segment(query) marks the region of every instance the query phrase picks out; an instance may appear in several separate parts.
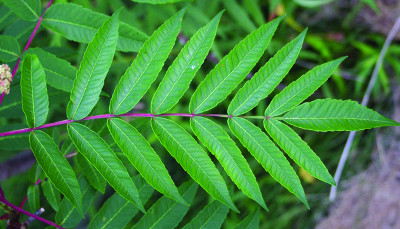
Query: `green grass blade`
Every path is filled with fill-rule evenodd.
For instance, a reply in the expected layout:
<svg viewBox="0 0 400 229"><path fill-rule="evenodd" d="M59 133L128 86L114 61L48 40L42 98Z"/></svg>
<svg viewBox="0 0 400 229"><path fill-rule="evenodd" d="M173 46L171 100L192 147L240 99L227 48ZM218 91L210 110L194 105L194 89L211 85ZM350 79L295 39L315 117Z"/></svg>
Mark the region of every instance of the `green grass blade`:
<svg viewBox="0 0 400 229"><path fill-rule="evenodd" d="M24 20L29 21L36 21L40 18L39 14L41 10L40 1L41 0L0 0L0 2L1 2L5 5L14 13L19 17Z"/></svg>
<svg viewBox="0 0 400 229"><path fill-rule="evenodd" d="M11 62L17 59L19 59L18 58L20 54L20 47L18 42L14 37L10 36L0 35L0 61L5 62Z"/></svg>
<svg viewBox="0 0 400 229"><path fill-rule="evenodd" d="M108 20L104 23L88 46L83 57L80 67L77 73L71 93L70 101L67 107L67 118L75 120L79 120L86 117L91 111L96 104L104 84L104 80L111 65L114 55L118 37L119 16L119 12L117 12Z"/></svg>
<svg viewBox="0 0 400 229"><path fill-rule="evenodd" d="M346 100L346 101L330 99L320 99L307 103L305 103L293 109L284 115L282 120L294 126L304 129L319 131L354 131L374 128L386 126L398 126L399 123L389 119L370 109L354 101Z"/></svg>
<svg viewBox="0 0 400 229"><path fill-rule="evenodd" d="M235 184L248 196L258 203L265 209L267 209L257 182L255 177L248 164L233 140L229 136L221 127L207 118L201 117L195 117L191 119L191 126L193 131L200 140L218 160L221 164L226 172Z"/></svg>
<svg viewBox="0 0 400 229"><path fill-rule="evenodd" d="M20 85L21 83L22 104L22 108L25 114L28 125L31 128L40 126L46 121L49 109L49 100L47 92L46 82L46 78L45 73L36 55L27 55L24 60L22 68L21 78Z"/></svg>
<svg viewBox="0 0 400 229"><path fill-rule="evenodd" d="M177 202L164 196L155 202L149 210L131 229L139 229L144 228L148 229L163 228L175 228L183 218L186 214L189 209L189 206ZM186 203L191 204L194 198L198 188L198 186L194 181L189 181L182 184L178 189L184 199Z"/></svg>
<svg viewBox="0 0 400 229"><path fill-rule="evenodd" d="M227 114L235 116L240 115L249 111L258 105L259 101L267 97L282 80L287 74L294 64L300 52L306 34L306 30L279 51L248 81L246 83L237 93L229 105Z"/></svg>
<svg viewBox="0 0 400 229"><path fill-rule="evenodd" d="M38 130L30 133L29 139L32 151L38 163L49 179L60 192L82 213L82 200L80 188L74 172L72 168L50 136L43 132Z"/></svg>
<svg viewBox="0 0 400 229"><path fill-rule="evenodd" d="M44 16L43 22L43 26L70 40L81 43L90 43L99 29L110 17L104 14L98 13L89 9L73 3L59 3L50 7ZM147 35L125 23L120 22L119 30L119 35L116 48L117 50L125 52L137 52L142 46L144 42L148 37Z"/></svg>
<svg viewBox="0 0 400 229"><path fill-rule="evenodd" d="M219 202L215 200L208 204L193 218L190 223L186 224L183 228L184 229L188 229L209 228L213 228L217 229L221 227L229 211L229 208Z"/></svg>
<svg viewBox="0 0 400 229"><path fill-rule="evenodd" d="M346 57L342 57L333 61L317 66L311 70L289 85L277 95L273 99L265 111L265 116L274 117L286 112L300 104L302 102L315 92L319 87L327 81L330 76L340 64Z"/></svg>
<svg viewBox="0 0 400 229"><path fill-rule="evenodd" d="M139 212L138 208L117 193L115 193L106 201L90 222L88 229L107 229L124 228L132 219ZM144 179L137 175L134 179L135 184L138 188L139 193L142 203L146 203L150 198L154 190Z"/></svg>
<svg viewBox="0 0 400 229"><path fill-rule="evenodd" d="M103 194L105 193L106 183L106 182L99 172L92 166L82 154L76 154L76 159L79 165L82 170L83 174L92 186L97 190Z"/></svg>
<svg viewBox="0 0 400 229"><path fill-rule="evenodd" d="M151 112L155 114L163 114L174 106L184 94L189 87L190 83L198 70L199 70L209 52L214 40L220 19L222 15L221 11L212 21L198 31L189 41L184 47L178 56L167 71L165 76L154 94L151 104Z"/></svg>
<svg viewBox="0 0 400 229"><path fill-rule="evenodd" d="M71 92L73 86L73 82L76 76L77 72L76 68L67 61L63 59L59 58L53 54L45 51L39 48L30 48L23 54L35 54L38 58L44 69L46 77L46 81L48 85L60 90L67 92Z"/></svg>
<svg viewBox="0 0 400 229"><path fill-rule="evenodd" d="M274 140L296 163L304 169L311 175L323 181L332 185L335 185L335 182L325 166L319 158L306 143L302 140L300 136L289 127L283 123L273 119L269 119L264 121L264 126L268 133Z"/></svg>
<svg viewBox="0 0 400 229"><path fill-rule="evenodd" d="M244 219L234 228L236 229L257 229L259 228L260 218L260 208L257 208L257 209L253 211Z"/></svg>
<svg viewBox="0 0 400 229"><path fill-rule="evenodd" d="M237 211L237 210L232 201L225 183L222 177L207 154L191 135L188 133L180 126L174 122L164 118L154 118L151 123L154 132L160 141L168 151L177 161L188 174L207 192L216 199Z"/></svg>
<svg viewBox="0 0 400 229"><path fill-rule="evenodd" d="M181 203L185 204L185 202L179 193L166 168L158 155L142 135L133 126L119 118L114 118L107 121L109 131L117 144L130 161L147 182L157 190L167 196Z"/></svg>
<svg viewBox="0 0 400 229"><path fill-rule="evenodd" d="M83 203L82 207L83 211L83 214L80 214L74 207L68 199L63 199L60 204L59 211L57 211L55 218L57 224L61 225L66 228L73 228L78 225L80 221L84 218L84 214L86 214L94 199L96 195L96 191L88 182L82 175L78 180L82 191L82 197Z"/></svg>
<svg viewBox="0 0 400 229"><path fill-rule="evenodd" d="M269 23L262 26L250 34L237 45L235 47L228 55L224 57L212 71L208 74L204 80L198 87L191 98L189 108L190 113L199 114L211 109L227 97L231 92L246 76L255 65L261 57L269 43L282 18L278 18Z"/></svg>
<svg viewBox="0 0 400 229"><path fill-rule="evenodd" d="M249 151L253 156L273 178L295 195L308 207L308 203L306 199L305 194L300 182L299 178L284 155L261 129L257 127L246 119L240 118L232 118L227 120L230 128L235 135L240 141Z"/></svg>
<svg viewBox="0 0 400 229"><path fill-rule="evenodd" d="M107 144L99 135L83 125L76 123L72 123L68 125L68 132L71 139L80 153L94 166L107 181L118 193L143 211L145 211L139 198L138 192L128 172L123 164Z"/></svg>
<svg viewBox="0 0 400 229"><path fill-rule="evenodd" d="M126 113L132 109L148 90L157 77L174 45L181 26L182 19L185 9L178 12L157 29L154 33L145 43L132 64L121 78L117 86L116 87L110 102L109 112L116 115Z"/></svg>

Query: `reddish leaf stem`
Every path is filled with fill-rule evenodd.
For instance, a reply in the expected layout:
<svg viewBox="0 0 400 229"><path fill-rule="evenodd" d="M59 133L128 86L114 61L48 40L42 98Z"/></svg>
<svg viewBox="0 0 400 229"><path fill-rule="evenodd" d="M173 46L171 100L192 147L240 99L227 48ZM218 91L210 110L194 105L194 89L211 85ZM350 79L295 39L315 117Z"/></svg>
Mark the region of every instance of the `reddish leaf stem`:
<svg viewBox="0 0 400 229"><path fill-rule="evenodd" d="M38 127L32 128L28 128L16 130L0 133L0 138L6 136L14 135L24 133L30 132L34 130L38 130L67 124L80 121L100 119L108 118L125 117L146 117L150 118L159 117L176 116L185 117L190 117L190 118L198 116L207 117L233 118L232 117L234 116L223 114L194 114L178 113L162 114L156 115L149 113L128 113L126 114L117 115L107 114L91 116L90 116L80 120L64 120L46 124ZM238 116L236 117L253 118L264 118L266 117L260 116Z"/></svg>

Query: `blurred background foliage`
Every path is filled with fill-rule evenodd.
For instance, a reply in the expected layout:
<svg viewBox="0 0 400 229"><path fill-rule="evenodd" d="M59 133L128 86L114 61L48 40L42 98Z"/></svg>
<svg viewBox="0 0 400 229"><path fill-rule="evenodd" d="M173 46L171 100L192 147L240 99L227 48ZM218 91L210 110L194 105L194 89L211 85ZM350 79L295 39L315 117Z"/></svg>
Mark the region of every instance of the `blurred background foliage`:
<svg viewBox="0 0 400 229"><path fill-rule="evenodd" d="M308 32L303 49L296 64L278 88L281 89L314 66L342 56L349 56L326 84L314 94L312 99L326 97L361 101L381 48L389 31L397 16L392 12L399 12L400 7L398 1L358 0L312 0L197 0L161 5L144 4L126 0L58 0L54 3L72 2L94 11L110 15L122 7L121 20L149 35L168 18L182 8L187 7L180 36L164 68L148 93L135 109L141 112L148 112L152 94L164 75L166 69L177 55L187 40L221 10L226 9L221 21L212 51L185 96L172 112L187 112L190 97L198 84L220 59L250 32L277 16L286 15L264 55L254 71L264 64L277 51L307 27ZM315 179L293 164L301 178L312 210L307 210L296 197L283 188L269 176L248 152L241 148L259 182L264 197L270 212L261 211L260 228L310 228L327 215L329 204L328 198L330 186ZM391 85L400 79L400 43L395 41L389 49L384 64L379 73L379 79L375 86L369 106L384 115L390 117L392 112L391 101L392 89ZM299 130L301 135L320 157L333 175L346 140L348 133L317 133ZM39 47L69 61L77 68L82 58L86 45L73 42L42 27L30 47ZM11 92L0 106L0 132L24 127L25 119L20 105L19 74L18 72L12 84ZM376 131L366 131L357 135L353 150L343 174L344 180L365 169L371 161L371 150L374 146ZM92 114L106 114L109 98L119 79L135 57L136 53L128 53L116 52L113 64L107 77L100 102ZM163 160L175 182L179 185L189 179L171 156L170 157L151 131L148 119L132 119L131 123L139 128ZM16 37L21 47L24 47L36 23L24 21L16 17L4 6L0 6L0 30L2 34ZM10 176L0 175L1 180L9 201L19 203L27 193L28 186L33 184L36 169L35 165L30 171L21 167L21 174ZM24 156L29 149L27 135L18 135L13 139L0 138L0 162L3 166L17 156ZM232 198L242 213L230 212L223 225L224 228L232 228L257 207L256 203L236 189ZM50 101L50 111L48 123L65 119L65 111L69 95L65 92L49 87ZM65 126L48 130L66 154L76 151L67 135ZM197 193L194 203L180 225L184 225L207 203L209 196L202 190ZM89 211L89 215L79 226L83 227L88 222L112 193L109 187L105 196L98 195ZM105 120L96 120L89 123L92 128L99 131L117 153L119 149L105 130ZM256 115L262 115L272 95L251 112ZM42 216L50 219L55 215L41 195L41 204L48 210ZM211 113L225 113L230 98L214 109ZM189 130L188 119L173 117ZM158 193L151 196L151 204L160 197ZM74 156L69 161L74 164L74 169L79 170ZM217 120L226 128L225 120ZM131 166L131 173L136 175L135 169ZM136 222L140 214L131 221ZM47 1L42 1L43 8ZM219 165L220 173L224 173ZM226 181L230 182L225 173ZM2 221L0 227L5 227Z"/></svg>

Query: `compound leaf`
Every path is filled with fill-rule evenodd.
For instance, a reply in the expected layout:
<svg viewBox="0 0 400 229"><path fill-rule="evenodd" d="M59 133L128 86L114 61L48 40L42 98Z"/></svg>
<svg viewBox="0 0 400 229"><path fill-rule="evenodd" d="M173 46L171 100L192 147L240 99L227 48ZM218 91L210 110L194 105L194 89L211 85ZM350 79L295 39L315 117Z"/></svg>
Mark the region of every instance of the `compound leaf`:
<svg viewBox="0 0 400 229"><path fill-rule="evenodd" d="M49 100L47 92L45 72L36 55L27 55L24 60L22 68L21 79L22 108L25 114L28 125L30 128L37 127L41 125L46 121L49 109Z"/></svg>
<svg viewBox="0 0 400 229"><path fill-rule="evenodd" d="M72 168L50 136L45 133L41 131L37 130L30 133L29 139L32 151L38 163L49 179L54 185L78 210L78 211L82 212L82 200L81 193L79 185Z"/></svg>
<svg viewBox="0 0 400 229"><path fill-rule="evenodd" d="M191 222L187 224L182 228L185 229L209 228L221 228L222 224L224 221L229 211L229 208L218 201L215 201L215 200L205 206L191 221Z"/></svg>
<svg viewBox="0 0 400 229"><path fill-rule="evenodd" d="M167 196L181 203L186 203L180 195L166 168L157 154L143 136L132 126L129 123L117 118L107 120L108 128L112 136L125 155L147 182L157 190Z"/></svg>
<svg viewBox="0 0 400 229"><path fill-rule="evenodd" d="M366 107L361 105L355 101L346 100L346 101L330 99L321 99L306 103L305 103L293 109L284 115L282 120L294 126L305 129L317 131L354 131L386 126L397 126L400 124L394 121L393 121Z"/></svg>
<svg viewBox="0 0 400 229"><path fill-rule="evenodd" d="M85 52L79 69L77 73L71 93L70 101L67 107L67 118L75 120L79 120L86 117L91 111L96 104L104 84L104 80L111 65L115 51L118 37L119 16L119 12L116 12L111 18L106 21L96 34L92 41L89 44Z"/></svg>
<svg viewBox="0 0 400 229"><path fill-rule="evenodd" d="M211 47L214 40L220 19L222 15L221 11L212 21L198 31L183 48L178 56L167 71L165 76L154 94L151 104L151 112L155 114L161 114L172 108L180 99L188 88L190 83L198 70L199 70Z"/></svg>
<svg viewBox="0 0 400 229"><path fill-rule="evenodd" d="M240 141L249 151L253 156L264 168L271 176L296 196L308 207L308 205L303 188L302 187L299 178L284 155L280 151L264 132L247 120L243 118L228 118L228 124L231 130Z"/></svg>
<svg viewBox="0 0 400 229"><path fill-rule="evenodd" d="M83 125L76 123L70 123L68 126L68 132L71 139L80 153L94 166L107 181L118 193L143 211L145 211L140 201L138 192L128 172L123 164L107 144L99 135Z"/></svg>
<svg viewBox="0 0 400 229"><path fill-rule="evenodd" d="M335 182L325 166L319 158L312 150L300 137L300 136L289 127L283 123L273 119L269 119L264 121L264 126L268 133L289 156L300 166L304 169L311 175L319 179L332 185L335 185Z"/></svg>
<svg viewBox="0 0 400 229"><path fill-rule="evenodd" d="M177 202L164 196L157 200L145 215L140 219L138 223L133 226L132 229L143 228L175 228L183 218L186 214L189 209L189 206ZM198 188L198 186L194 181L189 181L182 184L178 189L186 203L191 204L194 198Z"/></svg>
<svg viewBox="0 0 400 229"><path fill-rule="evenodd" d="M208 119L203 117L193 117L191 120L191 126L193 131L200 140L218 160L221 164L226 172L238 187L248 196L257 202L265 209L267 209L257 182L255 177L248 164L233 140L229 136L220 126Z"/></svg>
<svg viewBox="0 0 400 229"><path fill-rule="evenodd" d="M237 93L229 105L227 114L235 116L240 115L249 111L258 105L259 101L267 97L282 80L293 66L299 54L306 34L306 30L279 51L248 81L245 84Z"/></svg>
<svg viewBox="0 0 400 229"><path fill-rule="evenodd" d="M197 114L210 110L227 97L231 92L246 76L261 57L269 43L282 18L281 17L262 26L250 34L237 45L235 47L228 55L224 57L214 69L208 74L204 80L198 87L194 93L190 101L189 108L190 113Z"/></svg>
<svg viewBox="0 0 400 229"><path fill-rule="evenodd" d="M181 126L170 120L157 117L158 118L153 118L151 123L154 132L160 141L168 151L177 161L188 174L208 192L211 196L237 211L237 210L232 201L225 183L222 177L213 163L206 153L191 135L184 130Z"/></svg>
<svg viewBox="0 0 400 229"><path fill-rule="evenodd" d="M70 40L82 43L90 43L99 29L110 17L104 14L98 13L73 3L59 3L50 7L44 16L43 25L47 28L61 35ZM120 22L119 31L119 35L116 48L117 50L127 52L137 52L142 46L144 42L148 37L145 34L125 23Z"/></svg>
<svg viewBox="0 0 400 229"><path fill-rule="evenodd" d="M121 78L117 86L116 87L110 102L109 112L116 115L126 113L132 109L147 91L155 80L163 65L174 45L181 26L182 19L185 9L184 9L174 15L155 31L154 33L145 43L132 64Z"/></svg>
<svg viewBox="0 0 400 229"><path fill-rule="evenodd" d="M330 76L334 71L346 57L343 57L318 66L317 66L311 70L289 85L277 95L273 99L265 111L265 116L273 117L281 114L288 111L298 105L306 99L319 88L322 84L326 82Z"/></svg>

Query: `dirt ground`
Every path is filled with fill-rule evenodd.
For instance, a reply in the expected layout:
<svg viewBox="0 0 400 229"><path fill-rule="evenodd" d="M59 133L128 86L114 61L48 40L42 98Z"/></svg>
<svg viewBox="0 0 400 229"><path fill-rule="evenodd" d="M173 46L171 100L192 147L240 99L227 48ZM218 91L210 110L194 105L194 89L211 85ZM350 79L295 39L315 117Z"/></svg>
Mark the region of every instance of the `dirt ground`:
<svg viewBox="0 0 400 229"><path fill-rule="evenodd" d="M373 156L373 162L368 169L347 181L343 181L339 190L338 198L332 206L330 210L330 215L319 223L316 228L321 229L400 229L400 127L393 127L382 130L378 133L376 142L377 146ZM400 89L397 82L394 91L394 111L393 120L400 121Z"/></svg>

